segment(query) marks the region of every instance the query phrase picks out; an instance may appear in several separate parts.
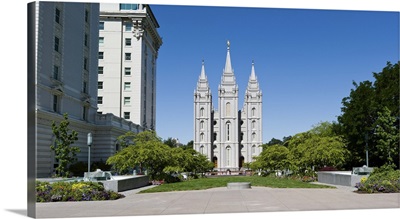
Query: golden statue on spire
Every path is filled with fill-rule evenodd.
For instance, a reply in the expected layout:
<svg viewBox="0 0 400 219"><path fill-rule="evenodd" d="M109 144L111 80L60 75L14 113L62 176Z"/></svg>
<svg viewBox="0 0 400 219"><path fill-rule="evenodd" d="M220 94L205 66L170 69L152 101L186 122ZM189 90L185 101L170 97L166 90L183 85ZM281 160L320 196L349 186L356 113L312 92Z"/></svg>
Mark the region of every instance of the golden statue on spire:
<svg viewBox="0 0 400 219"><path fill-rule="evenodd" d="M228 39L227 44L228 50L230 46L230 41Z"/></svg>

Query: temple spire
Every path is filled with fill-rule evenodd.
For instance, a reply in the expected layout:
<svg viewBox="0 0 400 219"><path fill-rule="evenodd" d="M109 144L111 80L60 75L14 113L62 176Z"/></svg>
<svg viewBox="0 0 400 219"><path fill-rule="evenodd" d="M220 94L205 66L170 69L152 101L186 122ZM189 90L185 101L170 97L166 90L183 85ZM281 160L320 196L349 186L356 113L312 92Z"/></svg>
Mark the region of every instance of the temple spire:
<svg viewBox="0 0 400 219"><path fill-rule="evenodd" d="M231 64L230 53L230 43L228 39L227 44L227 53L226 62L225 66L224 73L233 73Z"/></svg>
<svg viewBox="0 0 400 219"><path fill-rule="evenodd" d="M204 58L202 61L202 65L200 79L206 79L205 71L204 62Z"/></svg>
<svg viewBox="0 0 400 219"><path fill-rule="evenodd" d="M252 62L252 66L251 71L250 80L258 80L256 78L254 64L254 59Z"/></svg>

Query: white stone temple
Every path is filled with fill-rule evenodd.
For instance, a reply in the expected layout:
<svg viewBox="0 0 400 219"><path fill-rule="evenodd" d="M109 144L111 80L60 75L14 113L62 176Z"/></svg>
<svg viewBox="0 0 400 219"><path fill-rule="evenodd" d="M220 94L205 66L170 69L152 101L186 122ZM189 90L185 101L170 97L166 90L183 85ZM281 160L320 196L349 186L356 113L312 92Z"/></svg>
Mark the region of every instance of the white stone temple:
<svg viewBox="0 0 400 219"><path fill-rule="evenodd" d="M228 40L226 61L218 91L218 109L215 109L212 102L212 95L205 71L205 66L203 61L200 75L194 95L194 149L199 152L207 156L214 164L215 170L222 171L239 171L245 162L252 162L253 157L259 155L262 150L261 143L262 145L262 95L257 78L255 74L254 64L253 62L247 88L245 92L244 103L240 111L238 107L238 88L231 63L230 52L230 44Z"/></svg>

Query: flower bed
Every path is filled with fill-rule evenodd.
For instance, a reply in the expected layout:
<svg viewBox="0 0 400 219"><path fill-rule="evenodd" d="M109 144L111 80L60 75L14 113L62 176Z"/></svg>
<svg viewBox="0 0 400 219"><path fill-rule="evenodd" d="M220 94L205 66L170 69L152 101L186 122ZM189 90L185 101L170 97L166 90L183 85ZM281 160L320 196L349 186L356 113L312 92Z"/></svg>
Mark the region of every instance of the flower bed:
<svg viewBox="0 0 400 219"><path fill-rule="evenodd" d="M52 183L46 182L36 181L36 202L46 202L69 201L86 201L109 200L115 200L124 197L123 195L112 191L106 191L101 183L91 182L56 182Z"/></svg>
<svg viewBox="0 0 400 219"><path fill-rule="evenodd" d="M382 166L384 167L374 169L370 176L367 178L362 178L360 182L356 185L359 193L396 193L400 192L400 170L395 170L389 166Z"/></svg>

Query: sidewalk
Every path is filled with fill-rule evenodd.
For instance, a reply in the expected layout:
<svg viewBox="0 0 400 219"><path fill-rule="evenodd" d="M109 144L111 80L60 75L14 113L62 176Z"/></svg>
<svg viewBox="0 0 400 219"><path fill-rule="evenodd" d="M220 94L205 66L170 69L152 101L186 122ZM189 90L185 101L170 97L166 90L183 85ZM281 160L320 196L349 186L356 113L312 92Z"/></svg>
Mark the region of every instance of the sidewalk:
<svg viewBox="0 0 400 219"><path fill-rule="evenodd" d="M360 194L352 192L355 188L343 186L339 186L335 189L283 189L260 187L253 187L250 189L234 190L225 188L216 188L205 190L172 192L137 194L140 190L150 188L148 187L122 192L126 197L118 200L110 201L70 202L42 203L37 203L37 218L93 217L153 215L205 214L222 213L233 213L295 211L336 210L359 209L371 209L400 208L400 193L384 194Z"/></svg>

